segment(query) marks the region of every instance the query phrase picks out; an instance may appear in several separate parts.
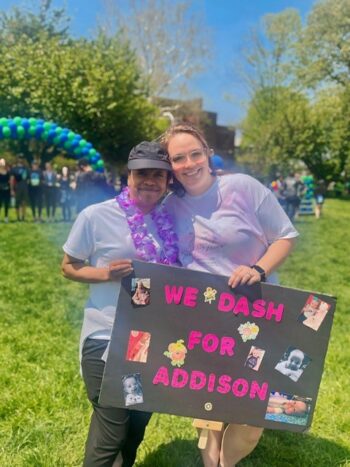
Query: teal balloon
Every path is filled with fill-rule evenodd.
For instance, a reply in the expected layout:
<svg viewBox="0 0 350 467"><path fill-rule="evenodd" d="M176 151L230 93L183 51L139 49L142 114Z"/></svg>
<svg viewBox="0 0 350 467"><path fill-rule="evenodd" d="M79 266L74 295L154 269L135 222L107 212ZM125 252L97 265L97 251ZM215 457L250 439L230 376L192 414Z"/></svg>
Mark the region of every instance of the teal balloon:
<svg viewBox="0 0 350 467"><path fill-rule="evenodd" d="M70 140L74 139L75 135L75 133L73 132L69 132L68 135L67 134L69 140Z"/></svg>
<svg viewBox="0 0 350 467"><path fill-rule="evenodd" d="M82 139L79 143L80 146L83 147L87 144L87 141L84 139Z"/></svg>
<svg viewBox="0 0 350 467"><path fill-rule="evenodd" d="M58 145L60 141L60 137L58 136L56 136L53 140L54 145Z"/></svg>
<svg viewBox="0 0 350 467"><path fill-rule="evenodd" d="M68 148L69 150L71 146L71 142L70 141L66 141L64 144L64 148L68 150Z"/></svg>
<svg viewBox="0 0 350 467"><path fill-rule="evenodd" d="M94 149L90 149L89 152L89 156L93 157L94 156L96 155L97 151Z"/></svg>
<svg viewBox="0 0 350 467"><path fill-rule="evenodd" d="M81 154L82 149L81 147L77 147L74 151L73 150L74 154L79 155Z"/></svg>
<svg viewBox="0 0 350 467"><path fill-rule="evenodd" d="M102 168L100 167L104 167L104 164L103 159L102 161L101 159L97 161L96 166Z"/></svg>
<svg viewBox="0 0 350 467"><path fill-rule="evenodd" d="M45 130L41 135L41 139L43 140L47 140L47 139L49 135L49 131L47 130Z"/></svg>
<svg viewBox="0 0 350 467"><path fill-rule="evenodd" d="M9 138L11 136L11 132L10 128L6 126L7 127L4 127L2 131L3 131L3 134L5 138Z"/></svg>

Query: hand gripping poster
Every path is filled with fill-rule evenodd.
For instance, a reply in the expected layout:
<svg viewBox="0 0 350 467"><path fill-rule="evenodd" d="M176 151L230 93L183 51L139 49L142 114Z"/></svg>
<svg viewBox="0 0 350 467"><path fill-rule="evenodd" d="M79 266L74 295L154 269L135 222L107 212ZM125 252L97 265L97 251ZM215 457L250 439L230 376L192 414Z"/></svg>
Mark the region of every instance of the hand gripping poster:
<svg viewBox="0 0 350 467"><path fill-rule="evenodd" d="M299 432L307 431L312 422L337 300L333 296L263 283L231 289L227 283L227 277L161 265L135 261L133 274L123 279L99 401L104 405L144 411L166 413L208 420L242 424Z"/></svg>

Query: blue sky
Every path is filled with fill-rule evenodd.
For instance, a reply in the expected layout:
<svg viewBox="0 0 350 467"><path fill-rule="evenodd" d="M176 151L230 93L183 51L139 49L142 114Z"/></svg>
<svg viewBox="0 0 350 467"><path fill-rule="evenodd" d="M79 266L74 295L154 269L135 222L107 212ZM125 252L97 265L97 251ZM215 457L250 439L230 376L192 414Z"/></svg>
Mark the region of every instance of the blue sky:
<svg viewBox="0 0 350 467"><path fill-rule="evenodd" d="M192 79L188 84L192 97L202 97L205 110L218 113L218 123L225 125L238 123L244 115L247 98L247 91L237 71L236 66L242 59L242 52L251 28L258 25L260 19L267 13L276 13L288 8L296 8L305 19L316 0L194 0L194 4L200 8L204 9L204 21L203 28L210 28L213 41L213 54L211 65L201 74ZM72 18L71 25L72 33L77 36L88 36L93 34L98 20L103 14L103 0L54 0L54 6L64 6ZM14 5L19 6L24 4L22 0L0 0L0 9L5 11Z"/></svg>

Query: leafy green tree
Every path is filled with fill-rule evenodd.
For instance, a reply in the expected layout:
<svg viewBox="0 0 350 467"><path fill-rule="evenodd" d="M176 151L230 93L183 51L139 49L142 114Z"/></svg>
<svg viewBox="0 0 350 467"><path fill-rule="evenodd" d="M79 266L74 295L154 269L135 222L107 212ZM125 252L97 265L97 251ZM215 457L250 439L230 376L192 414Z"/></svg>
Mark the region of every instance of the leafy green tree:
<svg viewBox="0 0 350 467"><path fill-rule="evenodd" d="M348 86L350 82L350 0L323 0L316 3L312 9L298 45L299 76L307 86L316 87L325 83L333 83L343 86Z"/></svg>
<svg viewBox="0 0 350 467"><path fill-rule="evenodd" d="M0 42L0 51L2 59L0 63L0 111L2 116L13 117L17 115L38 117L54 121L79 133L94 144L104 157L109 160L124 160L131 147L142 139L151 138L157 133L157 108L150 103L136 63L135 55L126 44L117 37L108 38L101 33L94 41L81 40L62 44L60 38L52 37L34 41L23 35L11 48Z"/></svg>

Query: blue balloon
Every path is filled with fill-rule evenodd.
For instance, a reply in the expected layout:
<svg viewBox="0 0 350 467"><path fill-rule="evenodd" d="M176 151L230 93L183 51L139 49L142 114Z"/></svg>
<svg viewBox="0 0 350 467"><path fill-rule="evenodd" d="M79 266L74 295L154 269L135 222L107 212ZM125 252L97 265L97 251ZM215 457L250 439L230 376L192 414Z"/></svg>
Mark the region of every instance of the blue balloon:
<svg viewBox="0 0 350 467"><path fill-rule="evenodd" d="M44 132L44 128L41 124L39 127L38 125L35 131L35 136L39 138L40 138L41 134Z"/></svg>
<svg viewBox="0 0 350 467"><path fill-rule="evenodd" d="M22 126L26 129L24 130L28 130L30 126L30 123L28 119L27 118L23 118L22 121L21 125L22 123Z"/></svg>
<svg viewBox="0 0 350 467"><path fill-rule="evenodd" d="M37 123L38 126L41 126L46 122L42 119L37 119L36 123Z"/></svg>
<svg viewBox="0 0 350 467"><path fill-rule="evenodd" d="M89 149L89 150L93 147L91 143L87 143L85 146L85 148Z"/></svg>
<svg viewBox="0 0 350 467"><path fill-rule="evenodd" d="M52 130L49 130L48 135L48 139L54 139L57 135L55 130L54 129L50 129Z"/></svg>
<svg viewBox="0 0 350 467"><path fill-rule="evenodd" d="M71 142L71 148L74 149L79 146L79 139L78 141L75 137Z"/></svg>
<svg viewBox="0 0 350 467"><path fill-rule="evenodd" d="M96 170L96 172L103 173L104 171L104 167L98 167L94 170Z"/></svg>
<svg viewBox="0 0 350 467"><path fill-rule="evenodd" d="M60 138L59 139L59 144L61 145L65 143L68 139L68 138L67 134L61 134Z"/></svg>
<svg viewBox="0 0 350 467"><path fill-rule="evenodd" d="M98 158L97 159L96 155L92 157L91 157L90 161L93 165L94 164L97 162Z"/></svg>
<svg viewBox="0 0 350 467"><path fill-rule="evenodd" d="M3 128L0 124L0 139L4 138L3 137L3 131L2 133Z"/></svg>
<svg viewBox="0 0 350 467"><path fill-rule="evenodd" d="M85 156L89 154L89 149L85 147L84 147L81 152L82 155Z"/></svg>

